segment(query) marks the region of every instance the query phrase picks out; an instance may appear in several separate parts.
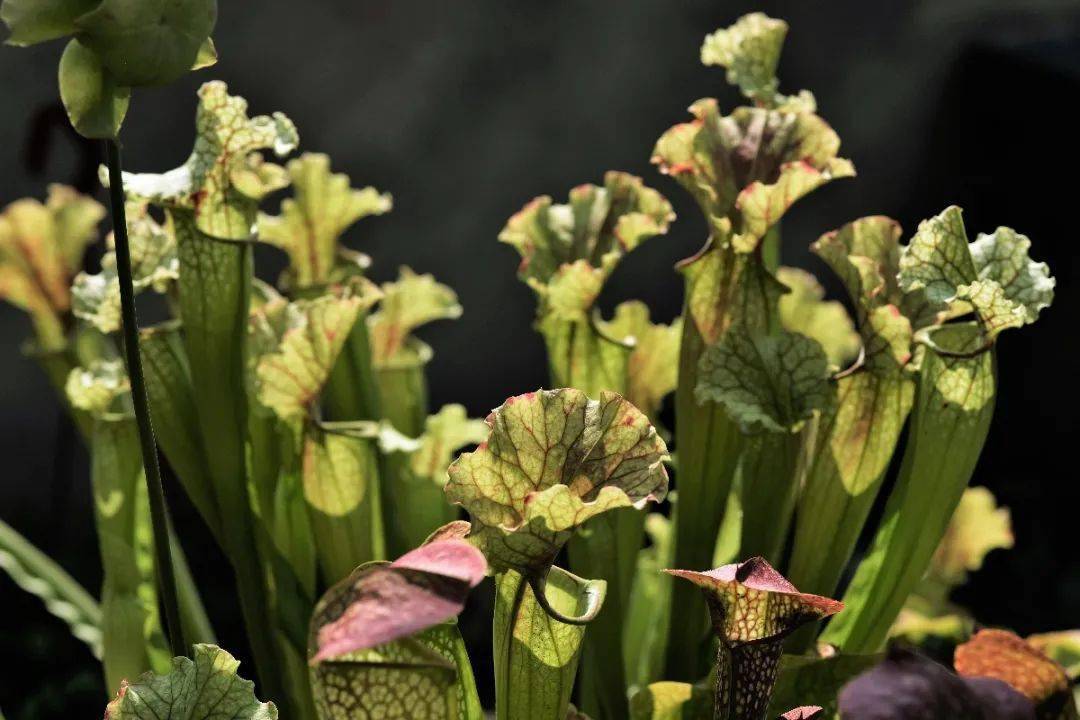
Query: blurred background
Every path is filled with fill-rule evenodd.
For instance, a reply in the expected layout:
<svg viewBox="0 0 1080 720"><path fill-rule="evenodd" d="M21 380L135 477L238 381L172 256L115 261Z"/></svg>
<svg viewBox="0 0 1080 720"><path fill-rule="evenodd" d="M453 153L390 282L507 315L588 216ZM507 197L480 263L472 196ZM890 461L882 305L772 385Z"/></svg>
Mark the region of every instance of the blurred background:
<svg viewBox="0 0 1080 720"><path fill-rule="evenodd" d="M1076 103L1080 96L1080 2L1069 0L842 0L830 2L689 0L397 0L261 0L257 4L222 2L217 32L220 65L165 89L139 91L124 129L125 163L133 171L161 171L183 163L192 147L195 88L207 78L221 78L250 101L252 113L284 110L299 126L303 149L326 152L357 187L370 184L395 196L394 212L359 223L347 238L374 258L373 279L389 280L403 263L455 287L466 310L463 318L421 331L437 353L429 369L433 407L458 401L479 417L510 395L540 387L547 379L543 345L532 329L534 296L515 276L517 254L495 240L507 217L537 194L563 199L572 185L600 181L608 168L632 171L669 196L680 216L669 235L652 240L623 262L600 302L606 310L628 297L646 300L658 320L668 321L680 312L682 285L671 266L704 242L704 222L686 194L648 165L653 142L698 97L717 96L725 109L738 103L719 70L701 67L697 55L704 34L758 8L791 23L781 67L781 90L811 89L859 172L858 178L829 185L798 205L784 221L784 262L818 271L836 298L839 290L807 248L821 233L862 215L887 214L901 221L909 235L919 221L954 203L963 206L970 235L1007 224L1032 237L1032 257L1049 263L1059 282L1055 304L1035 326L1006 333L1000 345L1000 395L991 434L973 483L989 487L1012 511L1017 548L993 553L959 597L983 623L1009 626L1022 633L1080 626L1080 555L1077 551L1077 473L1072 462L1080 397L1077 373L1077 170L1080 166ZM100 581L84 451L38 367L19 350L30 329L23 315L6 305L0 308L0 514L93 590ZM0 206L25 195L43 197L47 182L62 181L95 192L99 147L73 137L58 101L55 78L59 44L21 51L0 47ZM0 705L9 720L99 716L104 685L92 656L41 605L0 574ZM173 512L223 645L246 657L239 615L224 562L173 484ZM464 618L484 693L490 692L486 599L481 593ZM268 251L259 260L266 277L274 277L281 262Z"/></svg>

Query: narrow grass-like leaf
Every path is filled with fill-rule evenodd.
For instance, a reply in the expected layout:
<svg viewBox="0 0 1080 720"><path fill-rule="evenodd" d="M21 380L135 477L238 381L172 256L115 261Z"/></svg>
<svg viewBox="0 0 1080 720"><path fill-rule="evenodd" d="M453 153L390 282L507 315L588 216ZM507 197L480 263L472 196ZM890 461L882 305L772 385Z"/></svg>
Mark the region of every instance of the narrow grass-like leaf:
<svg viewBox="0 0 1080 720"><path fill-rule="evenodd" d="M96 658L101 659L103 654L101 609L96 600L63 569L7 524L0 520L0 567L19 587L41 599L48 611L68 625L73 635L86 644Z"/></svg>

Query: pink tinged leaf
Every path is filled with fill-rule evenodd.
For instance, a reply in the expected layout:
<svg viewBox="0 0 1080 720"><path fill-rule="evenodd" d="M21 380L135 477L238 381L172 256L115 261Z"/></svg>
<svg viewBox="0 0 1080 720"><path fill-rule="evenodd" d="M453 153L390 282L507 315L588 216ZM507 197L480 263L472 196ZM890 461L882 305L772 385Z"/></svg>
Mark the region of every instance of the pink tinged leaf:
<svg viewBox="0 0 1080 720"><path fill-rule="evenodd" d="M462 611L468 592L486 576L487 564L481 552L465 541L458 539L447 539L429 543L414 550L388 565L376 565L358 575L351 590L352 600L340 617L318 629L318 651L312 659L313 664L349 653L367 649L406 637L454 618Z"/></svg>
<svg viewBox="0 0 1080 720"><path fill-rule="evenodd" d="M791 710L781 715L781 720L810 720L824 717L824 711L822 707L818 706L802 706Z"/></svg>

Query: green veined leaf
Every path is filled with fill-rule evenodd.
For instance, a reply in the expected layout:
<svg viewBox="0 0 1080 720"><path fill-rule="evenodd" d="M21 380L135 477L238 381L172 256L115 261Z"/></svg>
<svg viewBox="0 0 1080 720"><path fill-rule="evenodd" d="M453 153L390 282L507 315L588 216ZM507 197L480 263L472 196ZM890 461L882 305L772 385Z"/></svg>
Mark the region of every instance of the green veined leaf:
<svg viewBox="0 0 1080 720"><path fill-rule="evenodd" d="M918 231L904 251L900 261L900 279L903 290L923 290L931 304L945 317L959 315L973 309L991 341L1003 330L1035 322L1041 309L1051 305L1055 283L1045 263L1036 263L1029 258L1030 240L1008 228L998 228L992 235L981 235L969 246L959 207L951 206L937 216L921 223Z"/></svg>
<svg viewBox="0 0 1080 720"><path fill-rule="evenodd" d="M741 325L728 331L720 342L702 353L700 372L696 393L700 402L712 401L722 403L747 433L762 429L771 432L796 432L815 411L829 406L834 393L828 382L829 375L827 357L818 342L797 333L785 331L770 335L753 333Z"/></svg>
<svg viewBox="0 0 1080 720"><path fill-rule="evenodd" d="M168 84L185 74L198 64L199 55L217 20L217 0L140 0L134 3L126 0L101 0L90 11L74 20L78 39L98 55L119 84L131 87Z"/></svg>
<svg viewBox="0 0 1080 720"><path fill-rule="evenodd" d="M672 521L658 513L649 513L645 520L645 531L651 544L639 551L636 561L636 570L623 630L623 657L628 685L632 688L643 688L662 676L665 642L670 621L670 577L660 571L674 562L674 530Z"/></svg>
<svg viewBox="0 0 1080 720"><path fill-rule="evenodd" d="M742 93L748 98L770 106L777 93L778 83L776 72L788 27L784 21L771 18L762 13L752 13L742 16L733 26L718 30L706 37L701 49L701 62L706 65L719 65L726 68L728 82L739 87Z"/></svg>
<svg viewBox="0 0 1080 720"><path fill-rule="evenodd" d="M168 662L167 644L162 632L159 618L150 511L136 425L133 415L98 415L91 441L91 484L93 489L95 516L103 569L102 602L103 659L108 692L116 691L124 681L152 669L166 669Z"/></svg>
<svg viewBox="0 0 1080 720"><path fill-rule="evenodd" d="M289 315L290 323L286 329L275 352L265 355L259 360L256 372L259 382L258 396L261 403L272 409L284 420L302 419L310 415L310 404L317 400L359 315L374 299L368 294L357 295L347 292L339 297L326 296L310 301L298 301Z"/></svg>
<svg viewBox="0 0 1080 720"><path fill-rule="evenodd" d="M306 427L303 443L302 469L303 487L317 554L324 576L334 582L345 577L359 564L384 558L385 552L380 503L377 448L372 440L331 432L309 423Z"/></svg>
<svg viewBox="0 0 1080 720"><path fill-rule="evenodd" d="M647 414L655 423L663 400L677 386L679 345L682 332L680 318L668 325L653 323L650 318L649 308L641 301L629 301L617 305L613 319L600 323L606 336L616 339L621 339L627 344L633 339L633 348L627 361L625 396L627 400Z"/></svg>
<svg viewBox="0 0 1080 720"><path fill-rule="evenodd" d="M369 187L358 190L351 188L348 175L330 173L330 157L324 154L306 153L299 158L290 161L287 168L295 190L295 198L283 200L279 216L260 214L259 221L259 239L283 249L288 254L290 262L290 284L299 288L323 284L340 279L335 272L339 264L342 248L339 244L340 237L353 224L366 216L384 214L392 209L392 197Z"/></svg>
<svg viewBox="0 0 1080 720"><path fill-rule="evenodd" d="M0 9L0 18L8 27L11 33L5 43L17 46L27 46L67 36L75 32L75 20L98 4L101 0L4 0Z"/></svg>
<svg viewBox="0 0 1080 720"><path fill-rule="evenodd" d="M496 695L496 717L500 720L558 720L566 716L573 687L585 628L580 625L568 625L553 619L537 601L533 586L518 572L511 570L496 576L496 602L493 627ZM546 601L554 610L565 615L579 615L589 601L584 597L582 581L554 566L547 578Z"/></svg>
<svg viewBox="0 0 1080 720"><path fill-rule="evenodd" d="M393 462L395 471L387 474L395 480L384 483L388 540L392 549L417 547L433 530L457 519L457 509L447 502L443 489L447 481L447 468L460 448L481 442L487 437L488 429L482 420L468 418L464 407L459 405L446 405L437 413L426 418L424 434L419 438L419 446L414 452L391 455L387 460Z"/></svg>
<svg viewBox="0 0 1080 720"><path fill-rule="evenodd" d="M720 235L721 220L728 219L739 236L738 249L750 253L771 226L778 222L791 203L783 197L784 191L793 191L799 197L827 182L855 174L851 162L837 157L841 140L826 122L809 110L794 112L741 107L728 116L720 115L717 100L709 98L697 101L689 108L694 120L671 128L657 141L652 159L662 173L670 175L696 199L714 233Z"/></svg>
<svg viewBox="0 0 1080 720"><path fill-rule="evenodd" d="M900 226L890 218L877 216L862 218L824 235L811 247L837 274L846 286L856 310L863 349L862 362L852 367L836 384L837 403L821 414L799 505L795 540L788 573L793 582L807 591L827 595L834 592L849 561L874 502L914 400L914 381L904 373L912 353L912 323L922 322L917 314L912 321L897 308L919 306L901 291L896 280L900 254ZM809 648L814 635L810 628L793 641L800 649Z"/></svg>
<svg viewBox="0 0 1080 720"><path fill-rule="evenodd" d="M128 202L127 207L128 229L131 259L132 284L136 294L149 288L163 294L170 284L179 278L179 259L176 239L170 228L158 224L150 215L146 203ZM108 251L101 261L102 269L98 274L81 273L76 277L72 287L73 311L75 315L105 333L118 332L121 327L120 293L113 237L111 233L107 239Z"/></svg>
<svg viewBox="0 0 1080 720"><path fill-rule="evenodd" d="M842 378L837 382L836 403L823 412L818 422L816 443L799 502L794 543L788 574L793 583L809 592L828 595L834 592L849 561L873 504L914 401L915 383L903 376L861 371Z"/></svg>
<svg viewBox="0 0 1080 720"><path fill-rule="evenodd" d="M571 389L535 392L509 399L489 417L490 436L475 452L464 454L450 466L446 491L449 501L464 506L474 521L470 539L479 545L496 571L515 568L527 573L540 571L550 565L573 529L595 515L614 508L632 506L639 509L651 501L661 501L667 491L666 446L646 417L619 395L603 392L599 401L590 401L584 393Z"/></svg>
<svg viewBox="0 0 1080 720"><path fill-rule="evenodd" d="M581 185L571 190L568 204L554 204L548 195L533 200L512 217L499 235L499 240L516 248L523 259L517 273L537 294L540 300L539 316L543 316L550 312L564 320L588 320L591 307L603 284L623 257L648 238L665 233L674 216L671 206L661 194L645 186L640 178L625 173L612 171L605 175L604 186Z"/></svg>
<svg viewBox="0 0 1080 720"><path fill-rule="evenodd" d="M267 194L288 185L288 176L283 168L263 161L258 151L270 148L277 156L285 156L299 144L296 128L283 113L248 119L246 99L229 95L225 83L214 81L204 84L199 91L200 101L196 116L197 139L193 153L183 166L162 174L124 174L124 186L130 198L142 198L157 206L191 211L197 230L212 238L231 240L250 240L260 202Z"/></svg>
<svg viewBox="0 0 1080 720"><path fill-rule="evenodd" d="M148 395L156 439L174 472L203 519L219 543L223 541L222 520L198 420L198 411L189 363L183 344L181 326L174 324L141 330L140 345Z"/></svg>
<svg viewBox="0 0 1080 720"><path fill-rule="evenodd" d="M378 311L371 314L368 320L372 350L372 360L376 368L426 361L425 352L412 342L412 332L423 325L441 319L454 319L460 317L462 310L452 289L435 281L431 274L418 275L404 265L399 271L398 281L382 284L383 295Z"/></svg>
<svg viewBox="0 0 1080 720"><path fill-rule="evenodd" d="M260 703L254 695L254 684L237 676L239 663L227 652L213 645L198 644L193 646L193 659L179 657L172 659L172 670L166 674L148 674L122 687L116 698L107 706L106 715L110 720L138 720L149 715L161 720L208 720L219 717L228 717L240 720L276 720L278 714L274 703Z"/></svg>
<svg viewBox="0 0 1080 720"><path fill-rule="evenodd" d="M0 298L31 314L41 351L54 351L63 347L65 342L62 318L71 308L70 280L80 268L85 248L96 239L96 229L105 212L99 203L63 185L51 185L46 203L31 199L19 200L6 207L0 215Z"/></svg>
<svg viewBox="0 0 1080 720"><path fill-rule="evenodd" d="M885 514L866 557L862 560L843 599L848 609L830 623L822 639L852 653L879 651L905 600L926 571L976 465L992 416L996 393L993 351L965 355L983 346L982 330L975 323L953 323L938 328L932 335L937 346L960 357L944 356L928 349L923 358L909 438L898 479L886 505Z"/></svg>
<svg viewBox="0 0 1080 720"><path fill-rule="evenodd" d="M71 124L80 135L92 139L108 139L115 138L126 115L130 100L130 88L118 85L111 73L104 67L98 54L75 39L71 39L62 56L59 67L59 83L61 98Z"/></svg>
<svg viewBox="0 0 1080 720"><path fill-rule="evenodd" d="M0 520L0 567L19 587L41 599L50 613L66 623L74 636L86 644L94 656L100 660L102 656L101 610L97 602L63 569L7 524Z"/></svg>
<svg viewBox="0 0 1080 720"><path fill-rule="evenodd" d="M825 290L811 273L796 268L780 267L776 273L777 279L792 291L779 297L779 306L781 322L784 329L801 334L816 341L822 346L831 365L843 367L857 355L860 345L859 337L844 306L840 302L824 300Z"/></svg>

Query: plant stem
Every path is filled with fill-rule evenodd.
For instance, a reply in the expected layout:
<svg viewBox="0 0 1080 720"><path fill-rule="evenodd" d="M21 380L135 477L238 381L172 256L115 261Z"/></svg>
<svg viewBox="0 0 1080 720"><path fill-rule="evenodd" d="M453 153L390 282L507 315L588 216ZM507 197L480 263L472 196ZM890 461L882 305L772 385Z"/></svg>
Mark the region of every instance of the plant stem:
<svg viewBox="0 0 1080 720"><path fill-rule="evenodd" d="M165 631L174 657L186 655L187 647L183 637L178 598L169 538L169 521L142 367L133 287L119 144L114 140L105 140L109 176L110 198L121 301L123 342L148 492L154 541L155 558L165 621Z"/></svg>

